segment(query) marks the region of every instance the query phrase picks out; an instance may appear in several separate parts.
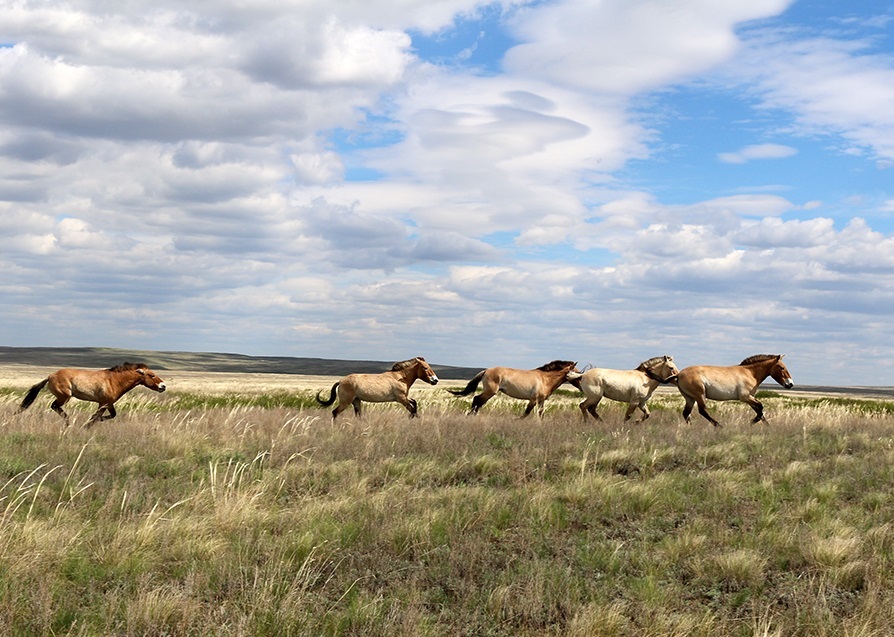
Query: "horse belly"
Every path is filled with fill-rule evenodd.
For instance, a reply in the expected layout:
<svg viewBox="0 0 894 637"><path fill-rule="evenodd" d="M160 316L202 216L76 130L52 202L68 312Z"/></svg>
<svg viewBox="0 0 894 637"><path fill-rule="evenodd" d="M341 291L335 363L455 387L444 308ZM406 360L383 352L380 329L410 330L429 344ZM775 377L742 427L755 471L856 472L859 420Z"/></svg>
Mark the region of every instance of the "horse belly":
<svg viewBox="0 0 894 637"><path fill-rule="evenodd" d="M537 383L521 382L503 382L500 386L500 392L517 399L531 399L537 397L539 388Z"/></svg>
<svg viewBox="0 0 894 637"><path fill-rule="evenodd" d="M606 376L603 381L603 392L605 397L618 402L632 402L646 396L649 392L648 383L648 379L640 375L632 376L625 373L616 377Z"/></svg>
<svg viewBox="0 0 894 637"><path fill-rule="evenodd" d="M705 395L707 399L718 401L739 400L742 392L738 386L728 386L706 385L705 390Z"/></svg>
<svg viewBox="0 0 894 637"><path fill-rule="evenodd" d="M73 377L70 382L70 392L73 397L82 400L102 403L107 399L109 392L105 382L101 380L91 379L84 377Z"/></svg>

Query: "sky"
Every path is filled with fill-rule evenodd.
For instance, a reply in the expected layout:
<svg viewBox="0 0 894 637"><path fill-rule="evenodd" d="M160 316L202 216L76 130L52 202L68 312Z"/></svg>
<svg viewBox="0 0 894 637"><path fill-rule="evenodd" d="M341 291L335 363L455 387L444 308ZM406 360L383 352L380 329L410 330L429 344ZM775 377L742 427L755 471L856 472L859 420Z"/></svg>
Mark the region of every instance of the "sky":
<svg viewBox="0 0 894 637"><path fill-rule="evenodd" d="M128 2L101 0L0 0L0 344L8 346L94 347L395 361L419 355L438 365L534 367L555 359L626 370L653 356L673 354L677 365L734 364L753 354L783 354L796 384L894 385L894 2L857 3L841 0L502 0L215 0Z"/></svg>

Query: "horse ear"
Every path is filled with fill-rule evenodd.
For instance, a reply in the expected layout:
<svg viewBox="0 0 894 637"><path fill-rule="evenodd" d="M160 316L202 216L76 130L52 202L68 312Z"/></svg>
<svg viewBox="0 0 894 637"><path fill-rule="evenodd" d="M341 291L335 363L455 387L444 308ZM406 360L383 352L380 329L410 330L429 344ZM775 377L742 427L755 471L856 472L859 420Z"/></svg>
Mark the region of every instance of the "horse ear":
<svg viewBox="0 0 894 637"><path fill-rule="evenodd" d="M138 374L143 375L145 375L145 370L142 368L137 368L136 370Z"/></svg>

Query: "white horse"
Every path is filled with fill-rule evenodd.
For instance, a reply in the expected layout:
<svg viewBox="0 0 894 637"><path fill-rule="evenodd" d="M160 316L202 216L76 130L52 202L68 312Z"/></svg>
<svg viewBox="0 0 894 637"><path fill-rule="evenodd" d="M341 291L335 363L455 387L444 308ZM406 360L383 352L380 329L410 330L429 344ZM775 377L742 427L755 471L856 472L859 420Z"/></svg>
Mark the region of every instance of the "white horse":
<svg viewBox="0 0 894 637"><path fill-rule="evenodd" d="M625 416L625 422L630 419L638 407L644 415L639 422L645 421L650 415L647 402L659 384L674 382L679 372L671 356L666 355L645 360L634 370L620 370L593 368L581 373L572 371L567 374L568 381L579 379L580 387L587 398L579 405L584 421L588 412L597 420L602 420L596 410L599 403L603 397L616 401L629 403Z"/></svg>

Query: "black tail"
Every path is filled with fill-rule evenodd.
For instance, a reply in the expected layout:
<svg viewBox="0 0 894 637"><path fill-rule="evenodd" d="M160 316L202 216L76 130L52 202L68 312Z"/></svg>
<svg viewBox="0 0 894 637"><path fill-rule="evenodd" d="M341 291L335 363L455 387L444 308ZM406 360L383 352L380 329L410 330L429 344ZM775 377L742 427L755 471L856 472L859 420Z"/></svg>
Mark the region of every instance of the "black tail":
<svg viewBox="0 0 894 637"><path fill-rule="evenodd" d="M328 406L332 405L335 401L336 397L336 390L340 382L336 382L331 389L330 396L328 400L324 400L320 398L320 394L319 391L316 397L317 402L323 406Z"/></svg>
<svg viewBox="0 0 894 637"><path fill-rule="evenodd" d="M474 392L477 388L480 382L487 370L482 370L472 379L469 382L465 388L461 390L447 390L452 394L458 396L465 396Z"/></svg>
<svg viewBox="0 0 894 637"><path fill-rule="evenodd" d="M40 391L45 387L49 380L49 377L31 387L20 405L19 412L23 411L32 405Z"/></svg>

